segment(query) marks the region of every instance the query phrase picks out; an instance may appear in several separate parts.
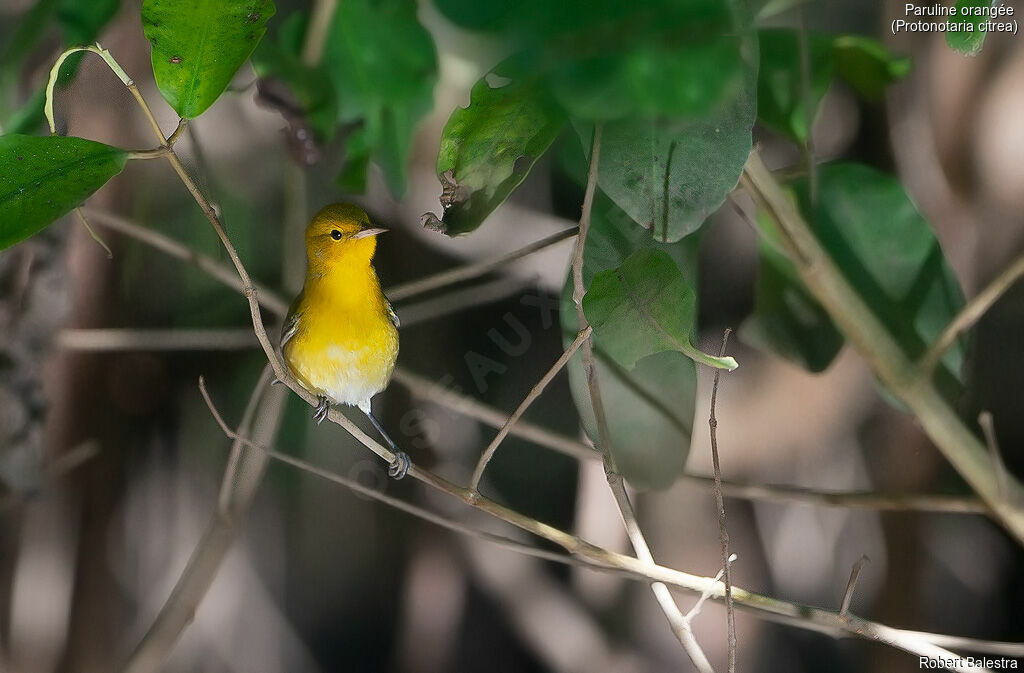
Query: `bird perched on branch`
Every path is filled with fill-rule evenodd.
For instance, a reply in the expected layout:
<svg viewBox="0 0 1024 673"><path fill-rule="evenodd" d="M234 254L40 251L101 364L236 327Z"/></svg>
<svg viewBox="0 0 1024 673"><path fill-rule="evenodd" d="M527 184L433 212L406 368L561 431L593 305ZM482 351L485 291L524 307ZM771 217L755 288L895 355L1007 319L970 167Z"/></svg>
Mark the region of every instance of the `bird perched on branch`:
<svg viewBox="0 0 1024 673"><path fill-rule="evenodd" d="M378 235L387 230L371 226L367 214L355 205L342 203L325 206L312 220L305 232L308 267L303 289L291 306L283 327L281 347L285 363L302 387L320 399L312 418L319 424L325 419L331 404L357 405L396 454L387 473L397 479L403 478L411 464L408 457L387 434L371 411L371 398L386 387L394 369L399 347L397 315L383 293L372 263Z"/></svg>

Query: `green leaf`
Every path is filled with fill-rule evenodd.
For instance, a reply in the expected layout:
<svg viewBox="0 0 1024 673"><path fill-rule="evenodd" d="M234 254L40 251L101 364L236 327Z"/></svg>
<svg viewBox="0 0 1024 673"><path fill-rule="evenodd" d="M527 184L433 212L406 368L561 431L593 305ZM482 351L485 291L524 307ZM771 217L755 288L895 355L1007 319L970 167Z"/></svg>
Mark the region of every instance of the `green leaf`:
<svg viewBox="0 0 1024 673"><path fill-rule="evenodd" d="M661 13L638 11L609 26L588 27L568 37L555 40L545 49L543 61L547 64L546 78L557 101L575 118L585 120L609 120L642 116L697 116L711 113L743 87L742 31L732 19L726 3L719 0L704 0L694 4L694 11Z"/></svg>
<svg viewBox="0 0 1024 673"><path fill-rule="evenodd" d="M431 108L433 87L437 79L437 58L431 37L417 20L414 0L346 0L338 5L326 43L323 63L335 87L339 107L338 122L347 125L360 125L347 142L347 162L358 169L371 159L379 165L393 195L404 193L406 168L414 127ZM354 174L352 166L347 166L344 175L350 184L363 182L366 177Z"/></svg>
<svg viewBox="0 0 1024 673"><path fill-rule="evenodd" d="M606 350L602 335L595 334L596 368L606 414L609 420L613 453L620 471L637 489L663 488L669 486L682 470L688 453L694 415L697 379L694 361L675 350L658 353L639 359L632 370L621 367ZM593 205L591 226L584 252L583 277L588 286L599 272L619 267L635 251L648 248L666 252L692 288L696 281L698 236L692 236L673 244L657 243L609 199L598 191ZM596 441L598 436L580 356L576 354L567 365L571 389L585 432ZM576 311L571 298L573 283L570 275L563 289L560 313L565 345L572 341L578 330Z"/></svg>
<svg viewBox="0 0 1024 673"><path fill-rule="evenodd" d="M158 88L165 99L181 117L190 119L198 116L212 105L226 88L237 71L254 50L265 32L267 22L276 11L272 0L144 0L142 10L143 30L152 47L152 64Z"/></svg>
<svg viewBox="0 0 1024 673"><path fill-rule="evenodd" d="M75 207L123 169L128 154L123 150L85 139L59 136L40 137L11 134L0 136L0 249L5 249L35 233Z"/></svg>
<svg viewBox="0 0 1024 673"><path fill-rule="evenodd" d="M32 96L17 110L11 116L3 127L5 132L11 134L30 134L39 130L45 119L44 114L44 109L46 97L46 90L44 86L36 90Z"/></svg>
<svg viewBox="0 0 1024 673"><path fill-rule="evenodd" d="M690 343L690 334L695 331L696 311L696 295L670 256L662 250L641 249L629 256L618 268L600 272L594 278L583 300L583 307L587 318L601 342L603 349L620 364L632 370L638 360L652 354L672 350L679 351L695 361L712 367L733 370L738 365L732 357L719 358L705 354Z"/></svg>
<svg viewBox="0 0 1024 673"><path fill-rule="evenodd" d="M803 285L793 264L780 249L781 243L769 218L762 213L757 219L763 235L759 243L759 270L755 288L754 311L741 326L738 333L739 337L747 343L765 351L772 352L813 372L820 372L828 367L842 348L844 340L826 312Z"/></svg>
<svg viewBox="0 0 1024 673"><path fill-rule="evenodd" d="M740 96L725 109L705 119L632 119L606 123L603 128L598 179L601 188L657 241L674 242L698 230L708 217L719 208L736 185L751 148L753 123L755 112L752 97ZM576 124L581 140L588 153L593 126Z"/></svg>
<svg viewBox="0 0 1024 673"><path fill-rule="evenodd" d="M794 186L798 204L811 223L816 236L847 279L912 360L918 359L964 305L964 299L956 278L947 264L934 233L896 179L864 165L849 163L835 163L819 167L816 203L812 208L806 180L797 181ZM801 325L790 323L789 341L770 335L769 343L778 352L814 365L811 369L821 369L829 363L829 349L835 347L814 342L823 333L831 340L831 331L820 319L823 314L820 309L805 307L810 318ZM945 355L938 381L941 388L950 395L958 390L964 354L963 343L956 343ZM786 276L785 282L797 283L795 276ZM799 357L792 357L793 348L799 350Z"/></svg>
<svg viewBox="0 0 1024 673"><path fill-rule="evenodd" d="M469 107L456 109L449 119L442 134L437 166L438 176L446 187L442 203L444 210L442 218L432 220L431 227L452 236L472 232L493 212L526 177L534 164L547 150L565 124L565 115L535 77L507 78L505 69L500 66L474 85Z"/></svg>
<svg viewBox="0 0 1024 673"><path fill-rule="evenodd" d="M120 0L60 0L57 7L57 19L62 28L64 35L64 43L69 46L76 46L88 44L94 42L108 23L115 15L120 7Z"/></svg>
<svg viewBox="0 0 1024 673"><path fill-rule="evenodd" d="M484 2L477 0L437 0L433 3L443 15L458 26L472 30L500 30L509 26L509 21L521 3L516 0L491 0Z"/></svg>
<svg viewBox="0 0 1024 673"><path fill-rule="evenodd" d="M876 41L856 35L829 35L806 33L808 85L805 91L799 31L789 29L768 29L759 31L760 67L758 82L758 120L763 124L801 144L807 141L813 121L821 101L835 77L843 79L860 95L870 100L878 99L890 83L905 76L909 72L910 59L895 56Z"/></svg>
<svg viewBox="0 0 1024 673"><path fill-rule="evenodd" d="M251 56L252 67L261 80L280 82L295 99L287 103L296 105L301 111L306 122L320 141L328 142L335 136L337 128L338 105L330 78L323 66L312 67L304 64L298 55L269 39L264 39Z"/></svg>
<svg viewBox="0 0 1024 673"><path fill-rule="evenodd" d="M537 73L544 76L553 95L571 116L582 120L608 120L640 115L703 115L731 96L742 83L745 41L750 20L738 0L636 0L628 3L609 0L563 0L554 4L545 0L470 2L463 0L440 0L437 5L443 14L461 27L498 32L513 49L534 55Z"/></svg>
<svg viewBox="0 0 1024 673"><path fill-rule="evenodd" d="M986 32L980 28L989 18L979 11L993 6L995 0L958 0L955 6L956 16L950 18L950 22L956 24L966 24L966 30L954 31L946 31L946 38L947 45L959 53L967 55L975 55L981 51L985 38Z"/></svg>
<svg viewBox="0 0 1024 673"><path fill-rule="evenodd" d="M801 50L799 32L788 29L759 30L760 66L758 85L758 121L802 144L809 138L810 129L819 104L833 79L834 66L828 41L809 34L807 38L808 80L808 92L804 92Z"/></svg>

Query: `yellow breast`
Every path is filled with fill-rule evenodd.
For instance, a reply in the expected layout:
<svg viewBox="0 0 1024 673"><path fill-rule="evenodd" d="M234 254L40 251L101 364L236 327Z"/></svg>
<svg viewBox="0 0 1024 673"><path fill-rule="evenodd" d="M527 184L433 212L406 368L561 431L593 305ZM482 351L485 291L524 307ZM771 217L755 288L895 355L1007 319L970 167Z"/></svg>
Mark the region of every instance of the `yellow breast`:
<svg viewBox="0 0 1024 673"><path fill-rule="evenodd" d="M357 271L316 278L307 278L305 286L291 312L293 332L285 341L282 349L285 361L295 377L309 392L326 396L335 403L355 405L368 404L371 397L385 388L393 371L398 352L398 332L392 320L389 307L371 267L361 274Z"/></svg>

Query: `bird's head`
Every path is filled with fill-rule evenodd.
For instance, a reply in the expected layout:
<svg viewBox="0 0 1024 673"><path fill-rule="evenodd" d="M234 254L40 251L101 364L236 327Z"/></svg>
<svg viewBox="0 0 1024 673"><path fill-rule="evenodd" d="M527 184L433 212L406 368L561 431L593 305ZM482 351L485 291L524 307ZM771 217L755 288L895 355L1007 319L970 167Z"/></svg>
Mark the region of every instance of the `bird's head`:
<svg viewBox="0 0 1024 673"><path fill-rule="evenodd" d="M350 203L338 203L326 206L314 217L306 230L305 238L309 264L311 269L331 266L338 263L349 265L363 263L369 264L373 257L376 246L376 236L387 229L372 227L366 212Z"/></svg>

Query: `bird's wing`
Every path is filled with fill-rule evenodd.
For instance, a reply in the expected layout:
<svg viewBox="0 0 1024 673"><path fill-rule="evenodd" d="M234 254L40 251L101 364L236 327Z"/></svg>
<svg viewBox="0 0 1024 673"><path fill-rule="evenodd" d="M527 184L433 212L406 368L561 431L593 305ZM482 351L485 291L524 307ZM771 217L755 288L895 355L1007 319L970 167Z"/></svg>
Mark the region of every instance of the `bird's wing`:
<svg viewBox="0 0 1024 673"><path fill-rule="evenodd" d="M280 343L280 348L284 348L285 344L298 332L299 324L302 313L298 309L304 295L301 292L290 307L286 318L283 325Z"/></svg>
<svg viewBox="0 0 1024 673"><path fill-rule="evenodd" d="M392 323L397 330L401 327L400 320L393 306L390 301L385 298L385 302L389 317Z"/></svg>

